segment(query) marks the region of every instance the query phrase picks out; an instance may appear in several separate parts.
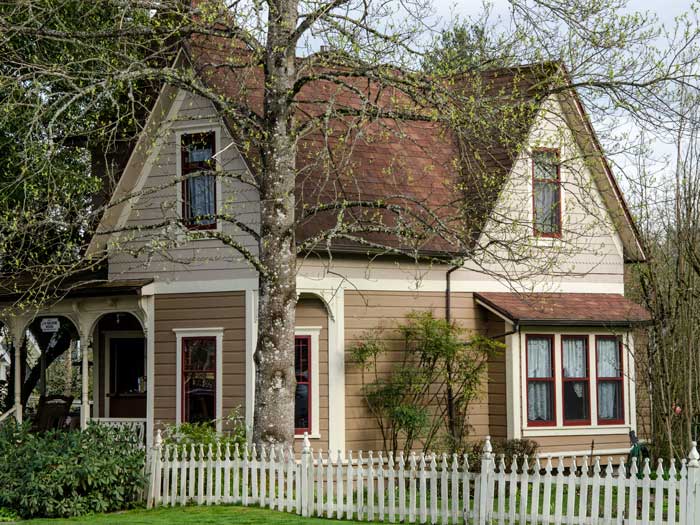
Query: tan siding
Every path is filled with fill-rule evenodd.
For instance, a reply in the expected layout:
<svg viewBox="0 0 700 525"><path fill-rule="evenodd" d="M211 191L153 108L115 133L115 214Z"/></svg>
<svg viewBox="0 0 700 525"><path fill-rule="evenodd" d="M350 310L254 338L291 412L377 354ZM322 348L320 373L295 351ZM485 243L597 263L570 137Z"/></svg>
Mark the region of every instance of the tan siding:
<svg viewBox="0 0 700 525"><path fill-rule="evenodd" d="M605 434L605 430L601 428L600 432L592 435L577 435L553 436L530 438L538 443L539 447L539 453L550 454L556 454L562 452L571 452L575 451L588 452L593 448L593 455L603 452L607 450L629 448L629 438L627 434Z"/></svg>
<svg viewBox="0 0 700 525"><path fill-rule="evenodd" d="M408 313L414 310L432 311L435 316L441 318L445 316L445 292L383 292L346 290L345 295L345 345L348 352L361 340L367 331L380 329L390 349L380 364L381 370L387 370L400 359L403 340L396 328L398 324L404 322ZM360 369L346 353L346 448L354 450L381 449L383 445L380 431L368 410L362 395L362 375ZM473 437L482 437L488 434L491 421L488 398L492 378L494 393L503 389L505 376L501 377L496 360L489 370L489 381L484 384L484 393L480 401L473 404L470 417ZM474 305L472 293L453 293L451 313L453 319L466 329L483 333L487 331L486 315ZM498 418L493 418L494 423L502 424Z"/></svg>
<svg viewBox="0 0 700 525"><path fill-rule="evenodd" d="M243 292L223 292L221 293L156 295L155 300L155 355L154 416L156 423L174 422L176 406L176 339L173 328L224 328L222 360L223 364L222 377L223 399L222 413L225 417L232 410L240 405L242 414L245 407L245 296Z"/></svg>
<svg viewBox="0 0 700 525"><path fill-rule="evenodd" d="M326 450L328 446L328 412L329 408L328 400L328 316L326 309L320 299L302 297L297 304L295 327L313 327L320 326L321 330L319 338L319 422L321 438L312 440L312 447Z"/></svg>

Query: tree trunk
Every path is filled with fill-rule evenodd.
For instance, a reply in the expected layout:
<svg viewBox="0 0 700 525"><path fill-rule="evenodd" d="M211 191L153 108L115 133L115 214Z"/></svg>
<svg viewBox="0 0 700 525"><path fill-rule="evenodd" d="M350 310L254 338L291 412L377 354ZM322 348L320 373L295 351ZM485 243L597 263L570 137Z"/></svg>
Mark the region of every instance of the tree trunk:
<svg viewBox="0 0 700 525"><path fill-rule="evenodd" d="M295 78L295 49L291 36L297 22L297 0L278 0L269 4L269 21L265 67L266 87L264 105L265 133L262 157L260 200L261 222L260 259L265 272L259 276L259 318L257 347L254 356L256 368L254 421L253 438L256 443L278 443L292 445L294 437L294 405L296 385L294 362L294 328L296 297L296 258L294 236L295 141L290 133L291 115L288 97Z"/></svg>

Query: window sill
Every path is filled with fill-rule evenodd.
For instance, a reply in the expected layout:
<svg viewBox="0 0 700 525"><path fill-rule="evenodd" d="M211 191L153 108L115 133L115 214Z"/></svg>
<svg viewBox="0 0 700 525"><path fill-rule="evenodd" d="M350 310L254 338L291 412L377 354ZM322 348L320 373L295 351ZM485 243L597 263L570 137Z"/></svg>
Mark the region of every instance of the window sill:
<svg viewBox="0 0 700 525"><path fill-rule="evenodd" d="M321 437L320 433L315 433L313 434L309 434L308 437L310 439L320 439ZM301 435L296 435L295 434L294 439L299 439L303 440L304 439L304 435L303 434Z"/></svg>
<svg viewBox="0 0 700 525"><path fill-rule="evenodd" d="M630 425L623 424L612 425L590 425L568 426L532 427L526 427L522 429L522 438L537 437L559 436L582 435L618 434L623 435L628 434L631 429Z"/></svg>

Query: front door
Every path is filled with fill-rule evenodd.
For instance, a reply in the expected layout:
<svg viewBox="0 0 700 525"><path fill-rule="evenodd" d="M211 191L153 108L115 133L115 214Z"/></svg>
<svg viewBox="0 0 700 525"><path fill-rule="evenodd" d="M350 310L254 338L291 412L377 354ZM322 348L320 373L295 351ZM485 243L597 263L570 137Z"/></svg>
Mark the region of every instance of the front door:
<svg viewBox="0 0 700 525"><path fill-rule="evenodd" d="M110 352L109 363L109 387L108 391L109 403L109 418L146 418L146 388L145 377L146 373L145 358L145 340L142 336L132 338L111 338L109 348Z"/></svg>

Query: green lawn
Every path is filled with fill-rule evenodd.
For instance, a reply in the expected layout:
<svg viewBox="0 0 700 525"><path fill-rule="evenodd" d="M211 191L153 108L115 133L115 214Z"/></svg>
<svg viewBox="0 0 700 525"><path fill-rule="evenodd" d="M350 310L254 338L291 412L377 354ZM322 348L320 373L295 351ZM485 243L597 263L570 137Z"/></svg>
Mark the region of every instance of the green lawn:
<svg viewBox="0 0 700 525"><path fill-rule="evenodd" d="M148 510L137 510L111 514L102 514L70 519L41 519L16 522L22 525L74 525L78 524L101 525L217 525L223 524L230 525L306 525L350 524L358 522L341 521L334 519L303 518L294 514L251 507L227 506L219 505L217 506L193 506Z"/></svg>

